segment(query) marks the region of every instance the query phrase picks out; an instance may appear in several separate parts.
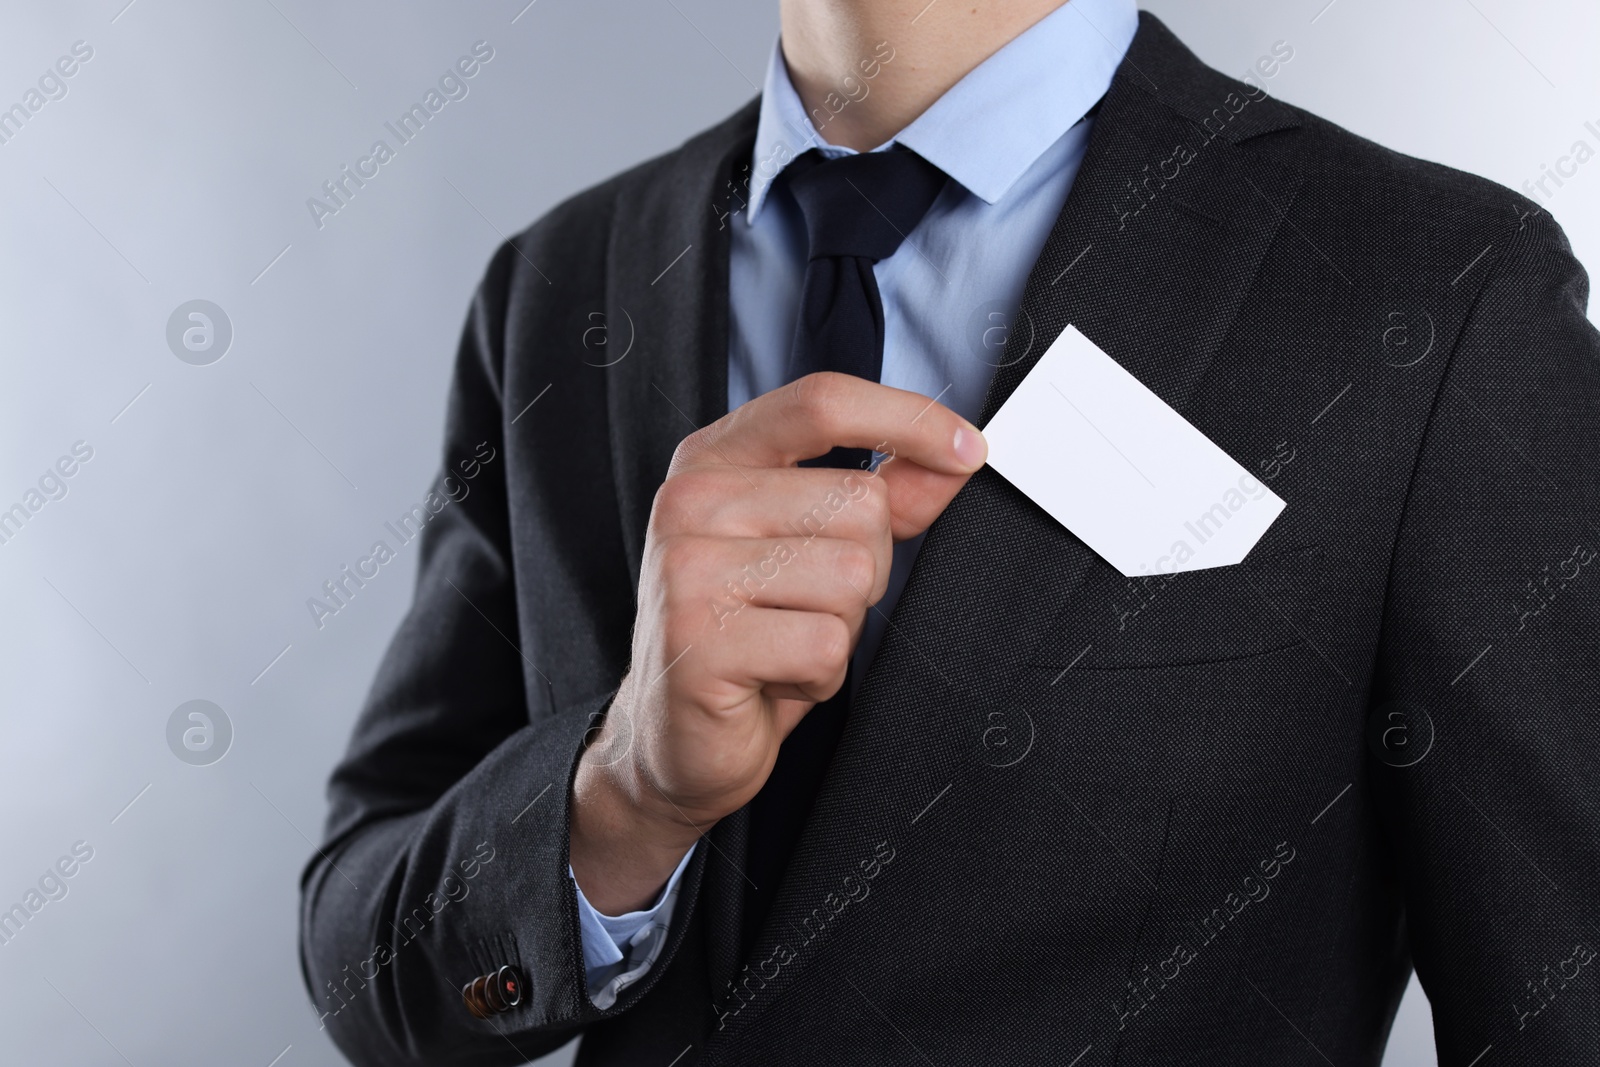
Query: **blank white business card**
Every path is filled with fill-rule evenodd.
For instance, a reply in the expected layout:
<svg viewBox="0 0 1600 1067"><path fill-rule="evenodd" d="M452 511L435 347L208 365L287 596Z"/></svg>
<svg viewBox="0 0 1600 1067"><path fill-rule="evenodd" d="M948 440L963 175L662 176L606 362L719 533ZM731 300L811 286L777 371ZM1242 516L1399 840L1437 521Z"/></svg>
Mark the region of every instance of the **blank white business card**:
<svg viewBox="0 0 1600 1067"><path fill-rule="evenodd" d="M1285 507L1285 502L1070 324L1056 339L984 429L991 466L1125 576L1207 569L1240 563Z"/></svg>

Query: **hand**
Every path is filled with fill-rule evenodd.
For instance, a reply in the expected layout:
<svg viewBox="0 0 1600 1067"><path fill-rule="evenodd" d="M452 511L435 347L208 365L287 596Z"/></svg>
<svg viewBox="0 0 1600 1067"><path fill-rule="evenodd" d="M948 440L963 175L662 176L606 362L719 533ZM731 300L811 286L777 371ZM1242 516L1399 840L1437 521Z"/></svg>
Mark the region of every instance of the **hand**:
<svg viewBox="0 0 1600 1067"><path fill-rule="evenodd" d="M809 710L839 690L868 610L887 591L893 544L924 532L987 456L983 436L960 416L923 396L846 375L822 372L759 397L683 441L655 499L646 536L630 667L602 727L580 761L574 787L571 863L586 896L603 913L645 906L698 836L751 799L770 775L781 742ZM801 468L795 464L837 446L874 449L887 455L877 470Z"/></svg>

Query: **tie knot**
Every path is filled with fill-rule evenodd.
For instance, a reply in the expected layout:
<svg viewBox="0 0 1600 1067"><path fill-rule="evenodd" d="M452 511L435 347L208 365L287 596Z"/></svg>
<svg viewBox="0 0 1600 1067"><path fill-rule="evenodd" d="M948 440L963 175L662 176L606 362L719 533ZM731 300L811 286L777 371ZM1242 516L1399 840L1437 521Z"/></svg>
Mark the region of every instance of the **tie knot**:
<svg viewBox="0 0 1600 1067"><path fill-rule="evenodd" d="M887 150L826 159L814 149L805 153L789 167L788 182L806 220L810 259L838 256L860 257L875 261L890 257L921 220L944 185L945 175L938 168L907 149L897 146Z"/></svg>

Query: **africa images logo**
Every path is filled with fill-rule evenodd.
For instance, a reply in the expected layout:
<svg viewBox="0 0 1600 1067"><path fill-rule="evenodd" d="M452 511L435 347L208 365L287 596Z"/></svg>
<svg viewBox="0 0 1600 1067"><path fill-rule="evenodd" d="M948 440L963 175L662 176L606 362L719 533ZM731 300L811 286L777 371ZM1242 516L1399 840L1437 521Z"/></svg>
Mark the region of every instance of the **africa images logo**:
<svg viewBox="0 0 1600 1067"><path fill-rule="evenodd" d="M63 55L37 79L36 86L26 89L18 102L6 107L0 107L0 145L8 143L21 132L25 125L50 102L65 98L69 91L68 79L72 78L94 55L94 49L86 41L80 40L72 44L69 55Z"/></svg>

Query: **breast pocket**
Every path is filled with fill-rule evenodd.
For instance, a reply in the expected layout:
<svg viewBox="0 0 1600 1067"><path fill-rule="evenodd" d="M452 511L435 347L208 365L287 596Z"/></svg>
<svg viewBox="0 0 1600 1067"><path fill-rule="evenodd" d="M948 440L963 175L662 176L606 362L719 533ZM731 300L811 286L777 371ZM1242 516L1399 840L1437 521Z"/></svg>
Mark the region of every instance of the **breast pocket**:
<svg viewBox="0 0 1600 1067"><path fill-rule="evenodd" d="M1295 566L1319 557L1318 546L1299 546L1275 553L1263 561L1247 561L1242 565L1128 579L1102 560L1097 560L1032 654L1032 666L1080 670L1116 670L1192 665L1262 656L1305 644L1305 635L1264 595L1252 576L1253 567Z"/></svg>

